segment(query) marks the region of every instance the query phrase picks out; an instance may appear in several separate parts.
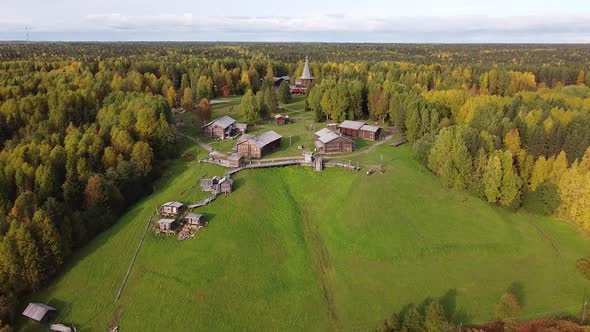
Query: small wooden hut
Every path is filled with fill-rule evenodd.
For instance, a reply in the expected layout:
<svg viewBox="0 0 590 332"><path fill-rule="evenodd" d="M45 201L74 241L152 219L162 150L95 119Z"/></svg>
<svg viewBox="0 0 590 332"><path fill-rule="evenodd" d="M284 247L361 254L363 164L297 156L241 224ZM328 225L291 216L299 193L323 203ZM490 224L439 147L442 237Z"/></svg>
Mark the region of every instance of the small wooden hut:
<svg viewBox="0 0 590 332"><path fill-rule="evenodd" d="M223 193L227 195L227 194L231 193L233 186L233 181L230 177L226 176L227 177L223 177L219 182L218 192Z"/></svg>
<svg viewBox="0 0 590 332"><path fill-rule="evenodd" d="M290 120L288 115L284 115L278 114L276 115L275 116L275 120L277 125L284 125L288 124Z"/></svg>
<svg viewBox="0 0 590 332"><path fill-rule="evenodd" d="M184 210L184 206L182 203L175 201L171 201L173 202L168 202L164 204L160 207L159 214L165 216L177 217L182 214Z"/></svg>
<svg viewBox="0 0 590 332"><path fill-rule="evenodd" d="M185 221L186 219L186 225L187 225L192 228L196 228L205 226L206 222L203 215L201 214L200 214L191 213L186 216Z"/></svg>
<svg viewBox="0 0 590 332"><path fill-rule="evenodd" d="M174 219L160 219L157 223L157 228L159 232L167 234L174 234L175 232L176 224L176 220Z"/></svg>
<svg viewBox="0 0 590 332"><path fill-rule="evenodd" d="M229 158L229 166L235 168L240 167L244 165L244 156L240 155L236 153L233 153Z"/></svg>

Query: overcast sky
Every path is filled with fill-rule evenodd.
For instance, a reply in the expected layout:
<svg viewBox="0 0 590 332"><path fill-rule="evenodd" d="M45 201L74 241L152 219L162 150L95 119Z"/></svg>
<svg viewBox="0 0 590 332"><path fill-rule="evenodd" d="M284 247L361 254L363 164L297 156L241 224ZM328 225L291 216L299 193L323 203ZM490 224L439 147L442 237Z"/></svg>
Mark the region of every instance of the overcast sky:
<svg viewBox="0 0 590 332"><path fill-rule="evenodd" d="M203 41L306 41L349 42L478 42L590 43L590 0L583 0L403 0L273 0L90 0L0 0L0 40L22 40L26 38L25 27L29 27L31 40L86 40L115 41L138 40Z"/></svg>

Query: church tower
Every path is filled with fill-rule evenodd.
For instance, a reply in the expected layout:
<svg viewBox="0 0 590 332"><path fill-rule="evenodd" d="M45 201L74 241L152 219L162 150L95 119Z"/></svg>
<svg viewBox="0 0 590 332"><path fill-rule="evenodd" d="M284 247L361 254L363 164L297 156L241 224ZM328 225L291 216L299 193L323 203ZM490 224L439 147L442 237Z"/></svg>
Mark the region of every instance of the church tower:
<svg viewBox="0 0 590 332"><path fill-rule="evenodd" d="M307 55L305 58L305 63L304 68L302 74L300 78L301 85L305 87L306 89L310 89L309 88L314 79L311 73L309 65L309 59Z"/></svg>

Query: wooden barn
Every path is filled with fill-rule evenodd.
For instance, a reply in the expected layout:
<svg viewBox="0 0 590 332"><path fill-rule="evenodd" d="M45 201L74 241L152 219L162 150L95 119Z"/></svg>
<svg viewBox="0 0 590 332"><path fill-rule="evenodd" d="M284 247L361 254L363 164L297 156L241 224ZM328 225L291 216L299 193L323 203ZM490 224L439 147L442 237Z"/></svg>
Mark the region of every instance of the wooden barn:
<svg viewBox="0 0 590 332"><path fill-rule="evenodd" d="M241 155L245 157L254 158L260 158L274 150L280 146L282 136L273 131L268 131L259 135L255 136L246 135L242 136L236 145L236 152Z"/></svg>
<svg viewBox="0 0 590 332"><path fill-rule="evenodd" d="M164 204L160 207L159 214L165 216L170 216L177 217L182 214L184 210L184 206L181 202L171 201L173 202L168 202Z"/></svg>
<svg viewBox="0 0 590 332"><path fill-rule="evenodd" d="M229 167L235 168L240 167L244 165L244 156L240 155L236 153L234 153L230 155L229 160Z"/></svg>
<svg viewBox="0 0 590 332"><path fill-rule="evenodd" d="M202 191L207 192L214 192L227 194L231 192L233 187L233 180L229 176L221 177L216 176L211 179L201 179L200 183Z"/></svg>
<svg viewBox="0 0 590 332"><path fill-rule="evenodd" d="M375 141L380 138L381 128L377 126L368 125L364 122L347 120L340 123L339 130L341 134L349 137Z"/></svg>
<svg viewBox="0 0 590 332"><path fill-rule="evenodd" d="M186 223L189 227L194 228L202 227L206 225L206 222L203 215L201 214L190 213L185 217Z"/></svg>
<svg viewBox="0 0 590 332"><path fill-rule="evenodd" d="M176 220L174 219L161 219L156 223L157 225L157 230L162 233L168 234L172 234L175 233L175 229L177 225Z"/></svg>
<svg viewBox="0 0 590 332"><path fill-rule="evenodd" d="M228 116L224 116L208 123L202 127L203 135L204 137L213 138L223 138L228 137L233 135L236 130L236 121L232 118Z"/></svg>
<svg viewBox="0 0 590 332"><path fill-rule="evenodd" d="M317 139L315 143L316 152L325 153L350 152L354 150L355 146L353 141L349 138L336 133L330 130L324 128L316 133Z"/></svg>
<svg viewBox="0 0 590 332"><path fill-rule="evenodd" d="M43 323L47 323L50 319L54 317L58 310L48 305L41 303L29 303L28 305L22 314L30 320L35 323L39 324Z"/></svg>
<svg viewBox="0 0 590 332"><path fill-rule="evenodd" d="M274 116L277 125L284 125L288 124L290 120L288 115L284 115L278 114Z"/></svg>

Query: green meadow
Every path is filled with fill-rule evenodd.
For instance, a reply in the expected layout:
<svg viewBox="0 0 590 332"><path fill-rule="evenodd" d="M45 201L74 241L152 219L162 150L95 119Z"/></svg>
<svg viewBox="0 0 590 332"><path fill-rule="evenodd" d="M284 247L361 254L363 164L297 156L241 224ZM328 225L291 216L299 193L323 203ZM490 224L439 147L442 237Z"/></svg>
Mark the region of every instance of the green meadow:
<svg viewBox="0 0 590 332"><path fill-rule="evenodd" d="M216 166L181 160L173 161L156 185L156 192L136 204L111 228L92 241L72 258L62 274L30 300L50 303L59 309L58 321L74 323L79 331L103 331L111 324L120 326L121 331L318 331L331 330L362 331L371 330L391 313L410 303L420 304L428 298L440 298L453 321L465 324L493 319L494 307L503 292L510 289L519 297L524 319L565 313L578 314L587 282L575 271L575 260L588 254L588 239L573 226L562 220L519 213L492 206L465 193L446 190L438 179L417 163L408 147L395 148L384 144L353 159L365 167L360 173L330 168L318 174L303 166L243 171L235 175L235 192L195 211L204 214L210 223L192 239L183 241L148 233L119 301L114 300L149 218L157 205L170 200L191 203L205 197L198 186L200 176L221 175L224 170ZM366 167L380 163L382 157L386 172L366 176ZM44 330L21 320L22 331ZM193 151L197 148L184 141L186 149Z"/></svg>

